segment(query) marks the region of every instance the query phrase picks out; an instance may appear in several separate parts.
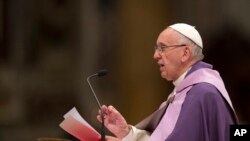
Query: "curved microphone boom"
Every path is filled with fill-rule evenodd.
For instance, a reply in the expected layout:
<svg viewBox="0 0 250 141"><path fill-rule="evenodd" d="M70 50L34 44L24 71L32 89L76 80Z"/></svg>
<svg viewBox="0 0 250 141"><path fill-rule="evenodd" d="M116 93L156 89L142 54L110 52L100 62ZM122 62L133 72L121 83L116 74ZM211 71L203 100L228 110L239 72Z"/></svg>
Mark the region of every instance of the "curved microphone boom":
<svg viewBox="0 0 250 141"><path fill-rule="evenodd" d="M101 77L102 76L106 75L108 72L108 70L104 69L99 71L98 72L87 77L87 81L89 86L90 87L92 92L99 107L101 110L101 105L98 99L92 86L90 82L90 78L94 77L95 76Z"/></svg>
<svg viewBox="0 0 250 141"><path fill-rule="evenodd" d="M98 105L101 112L101 118L102 122L101 126L102 124L101 129L101 141L105 141L105 135L104 120L104 115L103 111L101 107L101 105L98 99L92 86L90 82L90 78L94 77L95 76L101 77L102 76L106 75L108 72L108 70L104 69L102 70L101 70L97 72L96 73L91 75L87 77L87 81L90 88L92 92L92 94L93 94Z"/></svg>

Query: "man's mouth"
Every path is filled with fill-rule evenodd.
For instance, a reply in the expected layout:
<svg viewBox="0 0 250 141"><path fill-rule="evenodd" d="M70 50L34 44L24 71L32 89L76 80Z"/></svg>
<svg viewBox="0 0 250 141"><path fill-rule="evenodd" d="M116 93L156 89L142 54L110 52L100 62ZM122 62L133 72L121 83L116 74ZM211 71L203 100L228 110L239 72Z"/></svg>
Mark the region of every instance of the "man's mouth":
<svg viewBox="0 0 250 141"><path fill-rule="evenodd" d="M161 67L164 67L164 64L159 62L158 61L158 65Z"/></svg>
<svg viewBox="0 0 250 141"><path fill-rule="evenodd" d="M164 66L166 65L159 63L160 69L160 71L163 71L164 70Z"/></svg>

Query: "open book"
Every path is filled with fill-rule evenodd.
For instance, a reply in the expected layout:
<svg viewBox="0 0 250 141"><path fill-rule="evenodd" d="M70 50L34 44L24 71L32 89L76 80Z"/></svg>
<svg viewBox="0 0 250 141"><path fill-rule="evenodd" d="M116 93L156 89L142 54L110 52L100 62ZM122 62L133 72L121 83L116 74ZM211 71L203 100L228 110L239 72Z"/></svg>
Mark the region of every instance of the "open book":
<svg viewBox="0 0 250 141"><path fill-rule="evenodd" d="M59 126L67 132L77 138L81 141L99 141L101 136L97 131L84 120L74 106L72 109L63 116L64 118L64 119L60 124Z"/></svg>

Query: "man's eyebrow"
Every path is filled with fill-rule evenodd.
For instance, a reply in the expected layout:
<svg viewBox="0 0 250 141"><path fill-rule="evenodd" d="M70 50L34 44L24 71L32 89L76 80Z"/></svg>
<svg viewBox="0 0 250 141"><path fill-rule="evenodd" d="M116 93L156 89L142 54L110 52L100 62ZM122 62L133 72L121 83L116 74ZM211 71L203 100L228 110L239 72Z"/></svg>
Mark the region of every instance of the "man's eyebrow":
<svg viewBox="0 0 250 141"><path fill-rule="evenodd" d="M167 45L161 42L158 44L162 46L167 46Z"/></svg>

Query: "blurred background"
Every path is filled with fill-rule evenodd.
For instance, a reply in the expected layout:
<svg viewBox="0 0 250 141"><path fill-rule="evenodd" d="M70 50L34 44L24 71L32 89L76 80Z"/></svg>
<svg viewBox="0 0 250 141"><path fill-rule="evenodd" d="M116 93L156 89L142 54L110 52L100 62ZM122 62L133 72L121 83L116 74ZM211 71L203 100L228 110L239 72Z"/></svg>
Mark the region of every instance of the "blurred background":
<svg viewBox="0 0 250 141"><path fill-rule="evenodd" d="M135 124L156 109L167 97L173 87L171 83L164 80L160 77L158 65L152 60L155 42L159 33L169 25L178 22L183 22L196 26L203 39L204 47L205 61L212 64L220 73L224 81L236 110L241 123L250 123L250 73L250 20L249 16L250 10L250 4L248 0L194 0L190 1L182 0L171 1L167 0L82 0L0 0L0 141L33 141L41 137L56 137L77 140L58 127L65 113L75 106L83 117L94 127L99 130L100 125L96 119L98 107L86 82L86 77L105 67L110 71L108 75L101 78L94 78L91 82L102 104L113 105L122 113L130 124Z"/></svg>

